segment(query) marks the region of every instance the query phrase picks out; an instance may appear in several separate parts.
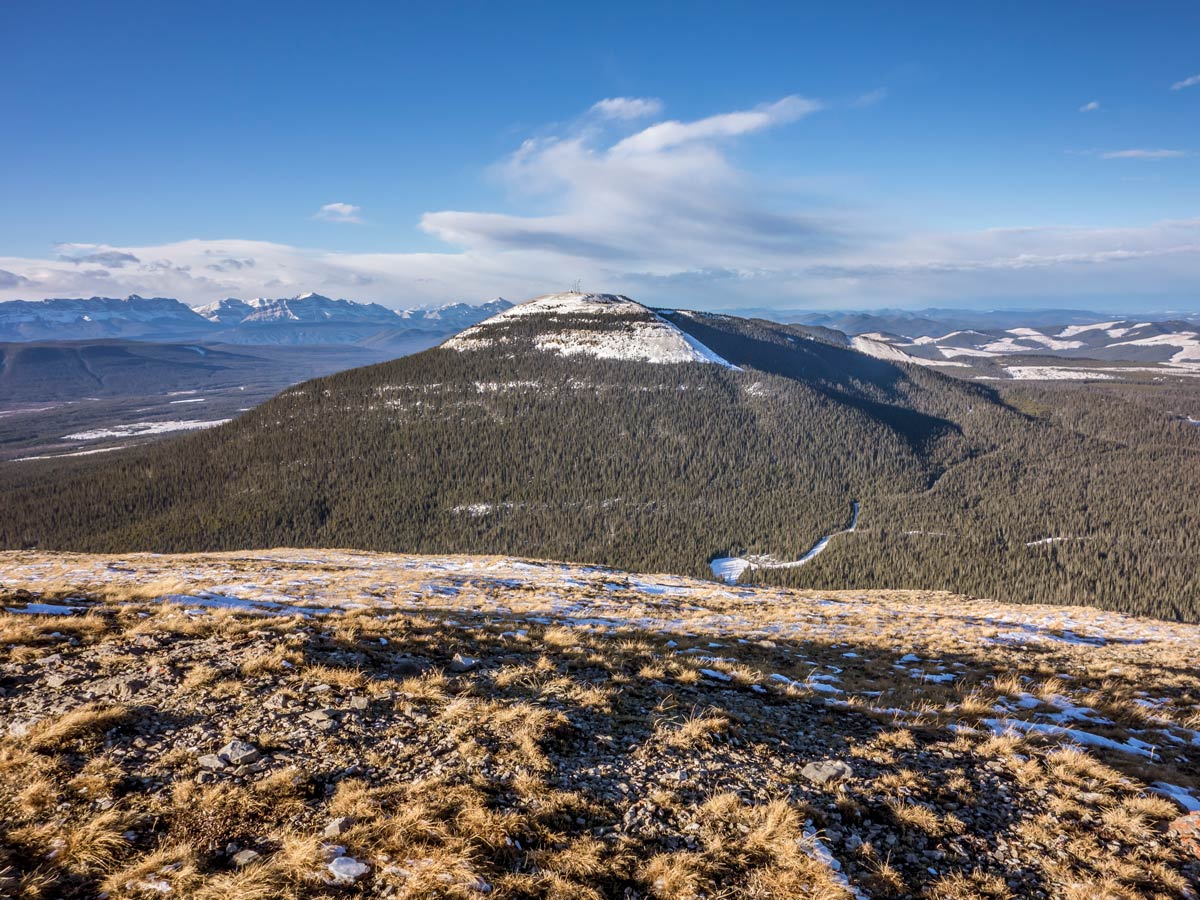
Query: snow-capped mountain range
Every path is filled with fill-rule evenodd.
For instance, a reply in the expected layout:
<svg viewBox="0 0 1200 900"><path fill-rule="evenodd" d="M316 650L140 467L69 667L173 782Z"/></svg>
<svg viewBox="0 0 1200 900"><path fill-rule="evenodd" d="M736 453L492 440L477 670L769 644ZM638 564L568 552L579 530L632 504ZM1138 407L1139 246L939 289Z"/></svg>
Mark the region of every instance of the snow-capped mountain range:
<svg viewBox="0 0 1200 900"><path fill-rule="evenodd" d="M290 298L258 298L246 301L231 297L196 310L175 299L132 296L126 298L50 299L38 301L10 301L0 303L0 341L123 339L163 341L190 340L243 344L367 344L381 346L418 339L430 344L429 335L440 337L459 330L512 306L503 298L479 305L459 303L435 309L393 309L374 303L361 303L308 293Z"/></svg>
<svg viewBox="0 0 1200 900"><path fill-rule="evenodd" d="M913 336L872 331L855 337L856 348L859 342L914 357L914 361L945 365L956 362L969 363L974 360L1019 355L1156 363L1175 366L1200 364L1200 323L1179 320L1155 322L1118 320L1050 327L1018 327L990 330L955 330L942 334Z"/></svg>

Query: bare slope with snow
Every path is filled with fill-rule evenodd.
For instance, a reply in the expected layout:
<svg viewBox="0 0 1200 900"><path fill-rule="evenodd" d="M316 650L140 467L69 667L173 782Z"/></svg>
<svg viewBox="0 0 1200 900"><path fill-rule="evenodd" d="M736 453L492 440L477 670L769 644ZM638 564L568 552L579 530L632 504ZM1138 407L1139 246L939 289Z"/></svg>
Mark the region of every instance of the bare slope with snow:
<svg viewBox="0 0 1200 900"><path fill-rule="evenodd" d="M498 347L519 342L518 329L509 326L533 322L532 344L537 350L565 356L584 355L598 358L655 363L708 363L737 368L703 344L645 306L620 295L567 292L544 296L514 307L460 333L443 344L444 348L462 352Z"/></svg>
<svg viewBox="0 0 1200 900"><path fill-rule="evenodd" d="M1129 320L1067 325L1063 327L1014 327L1003 330L956 330L943 334L900 334L892 332L871 332L852 336L851 345L857 350L880 358L939 366L966 366L983 361L1018 355L1053 356L1066 358L1148 363L1169 374L1194 374L1200 365L1200 329L1186 321L1150 322ZM1083 378L1108 379L1112 377L1074 370L1065 373L1047 365L1007 369L1007 377L1020 380L1077 379Z"/></svg>

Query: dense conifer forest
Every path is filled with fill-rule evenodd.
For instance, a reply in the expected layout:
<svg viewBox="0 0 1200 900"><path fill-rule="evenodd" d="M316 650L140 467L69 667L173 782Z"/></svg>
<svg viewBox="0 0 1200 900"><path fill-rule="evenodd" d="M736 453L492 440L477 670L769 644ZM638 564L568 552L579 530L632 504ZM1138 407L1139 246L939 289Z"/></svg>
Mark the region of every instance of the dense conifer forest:
<svg viewBox="0 0 1200 900"><path fill-rule="evenodd" d="M1186 383L1012 384L996 388L866 356L773 322L685 313L662 315L740 369L701 363L658 364L539 352L532 344L548 324L537 317L510 320L481 332L492 346L470 351L438 349L300 384L227 425L105 460L10 464L0 472L2 546L113 552L236 549L287 545L425 552L504 553L705 576L715 556L758 554L795 560L824 535L845 527L852 501L860 504L859 526L802 568L748 572L753 579L813 587L942 588L1011 601L1091 604L1145 614L1200 622L1200 431L1181 415L1195 412L1200 390ZM613 317L571 323L574 329L626 327Z"/></svg>

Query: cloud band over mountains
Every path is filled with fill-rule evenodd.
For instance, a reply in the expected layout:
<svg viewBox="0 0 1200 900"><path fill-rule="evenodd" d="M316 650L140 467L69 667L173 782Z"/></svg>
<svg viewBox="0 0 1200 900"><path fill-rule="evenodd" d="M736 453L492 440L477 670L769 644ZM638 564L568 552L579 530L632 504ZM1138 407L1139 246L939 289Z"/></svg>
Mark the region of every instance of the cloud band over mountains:
<svg viewBox="0 0 1200 900"><path fill-rule="evenodd" d="M346 253L247 239L199 239L149 246L61 245L44 259L0 256L0 299L130 294L170 296L197 304L228 296L283 295L308 291L399 305L506 296L518 299L582 282L586 287L628 293L648 302L701 307L770 306L869 306L932 302L1123 302L1190 297L1200 275L1200 218L1134 227L1078 228L1051 226L944 233L883 227L885 218L807 194L792 182L756 176L737 162L738 146L771 129L797 127L809 116L837 114L837 109L808 98L792 95L760 106L685 121L661 118L661 101L624 97L599 101L583 116L553 134L526 141L490 172L528 214L465 210L430 211L419 226L446 245L444 252ZM362 209L346 202L324 206L317 217L334 222L362 222Z"/></svg>

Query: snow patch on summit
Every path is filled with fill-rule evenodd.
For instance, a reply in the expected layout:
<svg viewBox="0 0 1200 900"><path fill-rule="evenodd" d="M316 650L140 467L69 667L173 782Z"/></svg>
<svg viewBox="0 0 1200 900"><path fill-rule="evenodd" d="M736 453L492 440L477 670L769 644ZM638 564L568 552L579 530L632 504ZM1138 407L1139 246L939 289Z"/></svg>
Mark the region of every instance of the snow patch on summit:
<svg viewBox="0 0 1200 900"><path fill-rule="evenodd" d="M547 328L532 339L535 349L565 356L585 355L603 359L638 361L658 364L677 363L710 363L736 370L740 369L653 311L625 297L617 295L569 292L545 296L514 307L462 332L442 344L443 348L464 351L483 349L505 340L491 333L494 327L508 321L536 316L544 317ZM604 319L625 319L607 324Z"/></svg>

